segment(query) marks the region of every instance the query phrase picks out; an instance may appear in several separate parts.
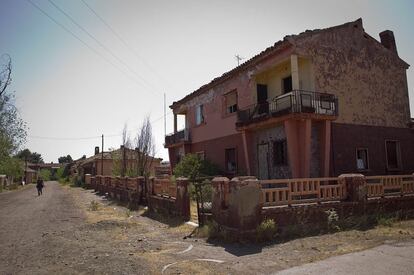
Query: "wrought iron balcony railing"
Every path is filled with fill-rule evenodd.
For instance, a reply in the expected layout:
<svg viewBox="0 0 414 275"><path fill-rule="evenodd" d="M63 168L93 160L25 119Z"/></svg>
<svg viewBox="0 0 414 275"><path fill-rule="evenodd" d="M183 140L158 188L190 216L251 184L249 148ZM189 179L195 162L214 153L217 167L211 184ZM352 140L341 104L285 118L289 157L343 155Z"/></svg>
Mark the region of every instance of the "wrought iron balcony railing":
<svg viewBox="0 0 414 275"><path fill-rule="evenodd" d="M338 116L338 101L337 97L331 94L299 90L295 90L267 101L251 105L244 109L240 109L238 112L237 126L242 126L253 122L271 117L275 117L293 113L308 113L332 116Z"/></svg>
<svg viewBox="0 0 414 275"><path fill-rule="evenodd" d="M170 134L165 137L165 146L168 146L183 142L187 142L190 141L190 133L188 129L184 129L175 133Z"/></svg>

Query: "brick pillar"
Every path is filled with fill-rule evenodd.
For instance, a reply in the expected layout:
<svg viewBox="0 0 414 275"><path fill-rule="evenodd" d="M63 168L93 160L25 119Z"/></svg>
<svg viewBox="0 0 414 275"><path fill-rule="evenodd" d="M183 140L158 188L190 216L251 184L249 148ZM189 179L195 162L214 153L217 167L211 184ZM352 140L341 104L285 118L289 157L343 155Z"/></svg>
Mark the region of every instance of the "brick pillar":
<svg viewBox="0 0 414 275"><path fill-rule="evenodd" d="M367 199L367 188L366 181L364 175L360 174L343 174L338 177L341 178L345 178L346 187L347 193L347 199L348 201L359 202L365 202Z"/></svg>
<svg viewBox="0 0 414 275"><path fill-rule="evenodd" d="M181 178L181 177L176 180L177 191L176 198L176 207L177 211L181 217L182 216L185 220L190 220L190 198L188 190L188 186L189 182L187 178Z"/></svg>
<svg viewBox="0 0 414 275"><path fill-rule="evenodd" d="M91 177L91 187L92 189L96 189L96 177Z"/></svg>
<svg viewBox="0 0 414 275"><path fill-rule="evenodd" d="M91 174L85 174L85 183L87 188L89 188L91 185Z"/></svg>

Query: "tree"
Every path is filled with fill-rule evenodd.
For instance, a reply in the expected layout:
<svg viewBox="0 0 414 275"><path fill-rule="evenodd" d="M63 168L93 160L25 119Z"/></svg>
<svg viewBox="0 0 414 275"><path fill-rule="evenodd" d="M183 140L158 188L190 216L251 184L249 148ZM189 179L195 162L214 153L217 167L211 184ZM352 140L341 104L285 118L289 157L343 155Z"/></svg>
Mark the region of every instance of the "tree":
<svg viewBox="0 0 414 275"><path fill-rule="evenodd" d="M23 175L23 171L20 160L16 158L10 157L0 163L0 174L4 174L12 178L18 178L22 176Z"/></svg>
<svg viewBox="0 0 414 275"><path fill-rule="evenodd" d="M0 62L5 63L0 66L0 141L2 146L0 148L3 152L1 153L9 155L18 150L18 148L26 141L26 135L25 124L19 116L18 110L14 105L14 93L7 90L10 85L12 80L11 76L12 72L12 65L10 55L2 55L0 58Z"/></svg>
<svg viewBox="0 0 414 275"><path fill-rule="evenodd" d="M203 160L196 154L186 154L181 160L174 169L174 175L178 177L185 177L189 178L191 182L195 182L196 179L200 177L210 176L214 176L220 174L220 168L216 165L208 160L207 159Z"/></svg>
<svg viewBox="0 0 414 275"><path fill-rule="evenodd" d="M139 130L135 139L136 150L137 162L137 174L140 176L150 176L150 169L152 165L155 154L155 144L152 132L152 128L149 115L144 120Z"/></svg>
<svg viewBox="0 0 414 275"><path fill-rule="evenodd" d="M17 153L16 157L22 160L22 161L26 161L26 160L31 163L37 164L44 163L44 162L40 153L34 152L32 153L29 149L25 149Z"/></svg>
<svg viewBox="0 0 414 275"><path fill-rule="evenodd" d="M1 57L2 61L3 59L5 63L0 70L0 97L6 94L6 91L12 80L11 76L12 72L12 65L10 56L7 54L3 54Z"/></svg>
<svg viewBox="0 0 414 275"><path fill-rule="evenodd" d="M0 171L2 173L12 177L17 177L22 174L22 168L18 160L11 157L25 142L26 138L26 131L25 124L20 117L17 109L14 105L14 93L7 91L12 81L11 74L12 76L12 63L9 55L5 54L0 57Z"/></svg>
<svg viewBox="0 0 414 275"><path fill-rule="evenodd" d="M73 162L73 160L71 156L69 155L65 156L63 156L58 158L58 162L61 163L69 163Z"/></svg>

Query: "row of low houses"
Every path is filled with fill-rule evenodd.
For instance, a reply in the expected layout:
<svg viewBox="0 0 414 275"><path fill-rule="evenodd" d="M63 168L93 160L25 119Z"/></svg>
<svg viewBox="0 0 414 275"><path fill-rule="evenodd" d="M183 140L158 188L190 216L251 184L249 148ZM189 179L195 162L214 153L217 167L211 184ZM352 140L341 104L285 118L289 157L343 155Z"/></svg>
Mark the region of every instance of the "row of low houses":
<svg viewBox="0 0 414 275"><path fill-rule="evenodd" d="M119 149L108 151L100 152L99 147L95 147L95 154L89 157L84 156L79 159L74 161L70 166L70 173L72 176L77 175L82 179L84 179L85 174L89 174L93 176L99 175L104 176L120 175L136 174L138 162L138 151L121 146ZM149 175L156 175L161 169L162 173L168 173L170 172L168 163L161 163L163 158L159 158L148 156L146 160L148 164ZM167 172L165 168L165 167L167 167Z"/></svg>
<svg viewBox="0 0 414 275"><path fill-rule="evenodd" d="M254 175L260 179L283 178L319 177L335 176L345 173L359 173L367 175L400 174L412 173L414 169L414 139L413 120L410 115L408 90L406 70L410 67L398 54L393 32L388 30L380 33L380 42L364 31L362 20L358 20L329 28L309 31L286 37L242 64L170 105L174 115L174 132L165 137L165 146L168 150L171 167L175 166L186 153L194 153L219 165L227 176L244 175ZM184 116L185 129L177 129L177 119Z"/></svg>

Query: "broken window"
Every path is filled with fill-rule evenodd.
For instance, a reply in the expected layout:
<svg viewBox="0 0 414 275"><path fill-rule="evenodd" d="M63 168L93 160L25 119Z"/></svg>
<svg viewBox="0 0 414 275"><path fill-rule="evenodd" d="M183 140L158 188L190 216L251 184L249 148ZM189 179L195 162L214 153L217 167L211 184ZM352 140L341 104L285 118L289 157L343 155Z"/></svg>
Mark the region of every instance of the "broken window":
<svg viewBox="0 0 414 275"><path fill-rule="evenodd" d="M398 141L386 140L385 142L386 148L386 152L387 168L390 169L397 169L401 168L400 151L400 145Z"/></svg>
<svg viewBox="0 0 414 275"><path fill-rule="evenodd" d="M226 114L230 114L233 113L237 111L237 91L235 90L225 95L225 101L226 111L225 109Z"/></svg>
<svg viewBox="0 0 414 275"><path fill-rule="evenodd" d="M204 109L202 104L196 107L196 125L199 125L204 122Z"/></svg>
<svg viewBox="0 0 414 275"><path fill-rule="evenodd" d="M234 148L228 148L230 149L225 149L225 155L226 171L232 173L236 173L237 169L237 164L236 149Z"/></svg>
<svg viewBox="0 0 414 275"><path fill-rule="evenodd" d="M287 165L287 143L286 139L282 140L279 140L274 142L273 145L273 157L274 165L277 166L283 165Z"/></svg>
<svg viewBox="0 0 414 275"><path fill-rule="evenodd" d="M368 149L366 148L357 148L356 155L357 169L360 170L365 170L369 169L368 162Z"/></svg>

